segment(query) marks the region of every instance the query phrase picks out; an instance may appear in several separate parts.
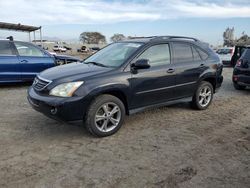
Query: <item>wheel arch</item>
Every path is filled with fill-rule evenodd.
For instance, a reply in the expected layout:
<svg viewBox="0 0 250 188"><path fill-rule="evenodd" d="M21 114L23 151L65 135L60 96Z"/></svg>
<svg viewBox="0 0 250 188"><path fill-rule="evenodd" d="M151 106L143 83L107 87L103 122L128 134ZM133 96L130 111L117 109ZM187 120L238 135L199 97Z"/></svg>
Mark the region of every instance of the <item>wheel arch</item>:
<svg viewBox="0 0 250 188"><path fill-rule="evenodd" d="M213 87L214 92L215 94L216 86L216 77L211 75L207 76L206 76L200 79L200 83L202 81L206 81L210 83Z"/></svg>
<svg viewBox="0 0 250 188"><path fill-rule="evenodd" d="M119 88L107 88L105 89L104 89L96 91L91 92L88 96L88 100L90 101L89 104L90 105L92 100L93 100L97 97L101 95L105 95L105 94L114 96L121 100L124 105L125 109L127 115L129 115L129 111L128 98L126 92Z"/></svg>

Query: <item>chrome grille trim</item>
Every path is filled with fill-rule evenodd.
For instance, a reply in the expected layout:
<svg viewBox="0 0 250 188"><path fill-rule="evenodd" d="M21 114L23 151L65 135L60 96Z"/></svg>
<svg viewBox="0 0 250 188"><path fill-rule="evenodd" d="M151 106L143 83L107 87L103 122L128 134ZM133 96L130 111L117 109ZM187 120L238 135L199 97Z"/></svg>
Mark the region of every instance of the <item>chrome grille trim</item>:
<svg viewBox="0 0 250 188"><path fill-rule="evenodd" d="M39 76L37 76L34 80L33 84L33 88L38 91L41 91L47 87L52 81L42 78Z"/></svg>

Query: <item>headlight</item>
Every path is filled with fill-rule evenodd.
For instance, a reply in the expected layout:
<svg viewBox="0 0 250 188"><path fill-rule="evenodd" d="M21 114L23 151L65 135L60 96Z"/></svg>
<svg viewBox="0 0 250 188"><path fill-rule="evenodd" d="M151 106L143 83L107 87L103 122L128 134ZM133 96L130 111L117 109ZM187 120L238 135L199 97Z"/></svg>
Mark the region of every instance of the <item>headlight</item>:
<svg viewBox="0 0 250 188"><path fill-rule="evenodd" d="M53 96L67 97L71 97L76 90L85 82L82 81L76 81L78 82L74 82L64 83L57 86L52 89L49 94Z"/></svg>

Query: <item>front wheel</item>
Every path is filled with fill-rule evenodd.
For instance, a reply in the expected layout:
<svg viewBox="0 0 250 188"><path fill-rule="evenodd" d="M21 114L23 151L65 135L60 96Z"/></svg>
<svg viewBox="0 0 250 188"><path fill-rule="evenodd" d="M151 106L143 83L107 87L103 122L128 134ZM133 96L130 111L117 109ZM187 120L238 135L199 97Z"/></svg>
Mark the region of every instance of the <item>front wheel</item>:
<svg viewBox="0 0 250 188"><path fill-rule="evenodd" d="M199 110L203 110L207 109L210 104L211 104L213 97L214 90L212 84L206 81L202 81L198 87L193 97L192 104L193 107Z"/></svg>
<svg viewBox="0 0 250 188"><path fill-rule="evenodd" d="M88 131L93 135L98 137L102 137L109 136L113 134L119 130L123 123L125 115L125 108L123 102L119 99L118 98L111 95L100 95L91 103L88 111L87 112L85 119L85 125Z"/></svg>

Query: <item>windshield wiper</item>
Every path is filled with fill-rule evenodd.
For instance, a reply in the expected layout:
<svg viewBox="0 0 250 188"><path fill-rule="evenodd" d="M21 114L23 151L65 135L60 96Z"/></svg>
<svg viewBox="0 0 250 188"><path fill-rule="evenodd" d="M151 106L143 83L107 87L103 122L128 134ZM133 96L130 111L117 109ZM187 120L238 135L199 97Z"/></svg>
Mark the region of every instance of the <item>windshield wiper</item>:
<svg viewBox="0 0 250 188"><path fill-rule="evenodd" d="M95 62L83 62L86 64L92 64L98 66L105 67L109 67L101 63Z"/></svg>

